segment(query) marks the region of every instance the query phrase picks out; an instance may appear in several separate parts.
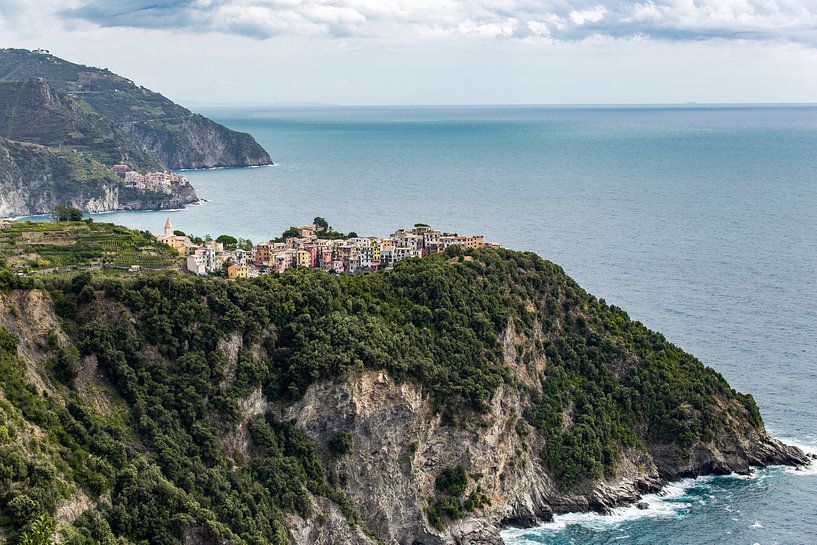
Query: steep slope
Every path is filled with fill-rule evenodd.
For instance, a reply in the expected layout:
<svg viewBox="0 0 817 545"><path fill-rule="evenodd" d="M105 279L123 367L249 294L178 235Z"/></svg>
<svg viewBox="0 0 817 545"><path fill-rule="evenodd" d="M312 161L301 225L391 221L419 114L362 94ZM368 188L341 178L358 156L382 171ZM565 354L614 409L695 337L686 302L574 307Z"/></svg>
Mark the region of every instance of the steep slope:
<svg viewBox="0 0 817 545"><path fill-rule="evenodd" d="M236 132L176 104L160 94L153 92L107 70L78 65L50 55L17 49L2 49L0 53L0 80L25 81L34 78L42 78L53 88L79 98L126 133L156 161L172 169L268 165L272 163L269 155L249 134Z"/></svg>
<svg viewBox="0 0 817 545"><path fill-rule="evenodd" d="M0 81L0 136L12 140L77 151L105 165L111 165L123 163L138 171L161 170L162 166L139 147L115 125L100 115L85 103L50 87L44 80L29 80L24 82Z"/></svg>
<svg viewBox="0 0 817 545"><path fill-rule="evenodd" d="M50 213L57 204L68 205L90 212L97 212L123 208L128 209L142 209L175 208L198 200L193 187L187 186L181 193L168 194L129 188L108 168L82 153L66 150L62 151L34 144L11 141L0 138L0 217Z"/></svg>
<svg viewBox="0 0 817 545"><path fill-rule="evenodd" d="M806 463L805 455L767 435L752 397L733 391L721 376L658 335L582 290L558 267L533 255L493 249L467 252L452 248L447 254L403 261L393 271L349 278L304 270L239 282L187 278L170 275L117 279L82 275L69 279L39 279L19 278L0 272L0 386L0 425L8 429L0 447L0 527L15 533L40 513L54 514L65 542L232 543L416 544L499 543L498 529L506 523L531 524L562 510L603 510L681 476L749 471L750 465ZM34 454L43 471L34 472L19 461Z"/></svg>

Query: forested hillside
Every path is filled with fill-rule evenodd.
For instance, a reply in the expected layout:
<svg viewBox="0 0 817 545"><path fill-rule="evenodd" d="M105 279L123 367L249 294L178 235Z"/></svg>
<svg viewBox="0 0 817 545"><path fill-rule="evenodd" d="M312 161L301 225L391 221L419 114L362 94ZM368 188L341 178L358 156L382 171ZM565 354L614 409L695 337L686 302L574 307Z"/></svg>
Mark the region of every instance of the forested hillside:
<svg viewBox="0 0 817 545"><path fill-rule="evenodd" d="M56 90L66 93L90 106L95 112L115 125L156 162L170 169L250 166L272 164L269 155L250 135L233 131L200 115L195 114L166 98L108 70L72 63L52 55L19 49L0 49L0 80L23 81L39 78Z"/></svg>
<svg viewBox="0 0 817 545"><path fill-rule="evenodd" d="M52 88L42 80L29 80L24 82L0 81L0 136L10 140L32 143L57 149L64 153L74 152L108 166L123 163L138 171L154 171L163 169L162 165L147 154L112 122L99 114L84 102Z"/></svg>
<svg viewBox="0 0 817 545"><path fill-rule="evenodd" d="M0 527L12 544L33 533L32 522L53 519L66 543L314 543L468 543L478 533L482 543L498 543L497 527L510 520L545 518L553 511L603 507L681 475L748 470L749 464L802 463L803 455L767 436L752 396L736 393L719 374L626 315L583 291L559 267L532 254L493 249L465 252L452 247L446 254L402 261L390 272L341 277L308 269L233 282L168 274L110 278L97 276L22 278L0 271Z"/></svg>

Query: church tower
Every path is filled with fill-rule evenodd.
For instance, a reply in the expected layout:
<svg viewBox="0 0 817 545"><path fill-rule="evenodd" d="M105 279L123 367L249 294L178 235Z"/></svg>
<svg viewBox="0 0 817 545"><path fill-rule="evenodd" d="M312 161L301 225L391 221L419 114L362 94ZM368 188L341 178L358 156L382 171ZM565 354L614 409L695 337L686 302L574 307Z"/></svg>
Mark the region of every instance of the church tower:
<svg viewBox="0 0 817 545"><path fill-rule="evenodd" d="M174 235L174 231L170 218L167 218L167 219L164 225L164 236L166 237L170 237Z"/></svg>

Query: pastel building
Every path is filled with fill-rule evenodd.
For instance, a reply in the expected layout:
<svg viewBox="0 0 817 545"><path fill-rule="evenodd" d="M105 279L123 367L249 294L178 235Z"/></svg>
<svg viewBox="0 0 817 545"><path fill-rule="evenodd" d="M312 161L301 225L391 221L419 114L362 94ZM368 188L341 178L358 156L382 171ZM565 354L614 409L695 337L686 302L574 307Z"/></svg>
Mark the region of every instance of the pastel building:
<svg viewBox="0 0 817 545"><path fill-rule="evenodd" d="M237 263L227 266L227 275L228 279L249 278L249 267Z"/></svg>
<svg viewBox="0 0 817 545"><path fill-rule="evenodd" d="M156 237L157 241L161 242L170 246L182 255L186 255L188 251L192 246L190 239L186 236L174 234L174 229L169 217L164 224L163 235Z"/></svg>
<svg viewBox="0 0 817 545"><path fill-rule="evenodd" d="M218 266L215 252L212 248L202 247L198 247L190 253L187 257L186 265L189 272L200 276L204 276L208 274L216 271Z"/></svg>

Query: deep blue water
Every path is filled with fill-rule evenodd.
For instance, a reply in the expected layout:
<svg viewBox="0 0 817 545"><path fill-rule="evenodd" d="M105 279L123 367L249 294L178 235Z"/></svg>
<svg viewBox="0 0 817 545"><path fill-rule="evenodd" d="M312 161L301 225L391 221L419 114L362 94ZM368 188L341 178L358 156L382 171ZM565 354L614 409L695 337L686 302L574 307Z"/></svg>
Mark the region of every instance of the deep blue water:
<svg viewBox="0 0 817 545"><path fill-rule="evenodd" d="M202 235L228 233L258 241L276 235L292 223L304 223L322 214L338 229L381 235L419 221L466 233L477 232L513 248L531 250L558 263L591 292L624 309L724 374L735 388L754 393L771 432L814 450L817 444L817 107L683 107L665 108L409 107L405 108L329 108L205 111L232 128L252 133L278 163L275 167L189 172L190 179L208 203L177 212L113 213L98 218L159 232L167 215L178 229ZM622 510L612 517L568 515L541 529L507 533L510 543L591 544L817 544L817 471L797 472L771 468L750 479L709 479L674 487L666 497L652 497L650 511Z"/></svg>

